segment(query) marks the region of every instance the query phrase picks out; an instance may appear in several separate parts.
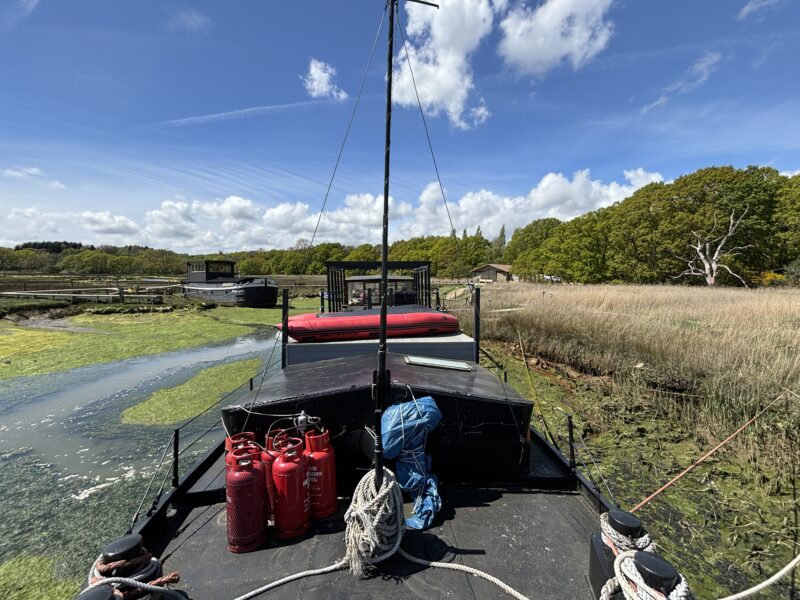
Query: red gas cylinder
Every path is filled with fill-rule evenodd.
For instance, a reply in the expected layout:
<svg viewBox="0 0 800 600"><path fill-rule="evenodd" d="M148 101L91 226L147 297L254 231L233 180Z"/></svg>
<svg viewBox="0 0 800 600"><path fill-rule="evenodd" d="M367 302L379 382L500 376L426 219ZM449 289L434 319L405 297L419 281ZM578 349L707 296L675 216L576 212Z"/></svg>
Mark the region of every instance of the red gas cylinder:
<svg viewBox="0 0 800 600"><path fill-rule="evenodd" d="M262 514L263 522L261 526L266 531L268 524L267 522L268 516L267 493L265 479L266 477L265 468L260 459L261 449L252 442L248 442L240 448L236 448L229 453L226 458L226 470L230 471L238 461L248 458L253 462L251 468L260 485L260 494L257 499L258 505L262 507Z"/></svg>
<svg viewBox="0 0 800 600"><path fill-rule="evenodd" d="M229 452L236 447L242 443L250 441L255 441L255 434L251 432L241 432L225 438L225 451Z"/></svg>
<svg viewBox="0 0 800 600"><path fill-rule="evenodd" d="M261 460L264 466L268 506L268 512L270 520L274 520L274 502L273 498L274 494L273 488L272 467L275 460L280 454L280 450L275 447L275 440L281 437L285 438L285 430L281 429L272 429L265 438L265 444L264 449L261 453Z"/></svg>
<svg viewBox="0 0 800 600"><path fill-rule="evenodd" d="M275 516L275 535L280 539L287 539L297 537L308 531L310 524L310 508L309 483L306 460L302 453L302 440L298 438L286 438L280 444L281 454L272 465L274 510Z"/></svg>
<svg viewBox="0 0 800 600"><path fill-rule="evenodd" d="M322 433L316 430L308 431L305 436L306 446L304 454L308 462L308 470L310 485L310 501L311 517L316 520L332 516L337 510L335 455L334 450L330 443L329 431L325 429Z"/></svg>
<svg viewBox="0 0 800 600"><path fill-rule="evenodd" d="M226 503L228 548L231 552L240 553L252 551L259 547L265 540L263 493L264 487L253 467L253 462L249 456L245 454L226 474Z"/></svg>

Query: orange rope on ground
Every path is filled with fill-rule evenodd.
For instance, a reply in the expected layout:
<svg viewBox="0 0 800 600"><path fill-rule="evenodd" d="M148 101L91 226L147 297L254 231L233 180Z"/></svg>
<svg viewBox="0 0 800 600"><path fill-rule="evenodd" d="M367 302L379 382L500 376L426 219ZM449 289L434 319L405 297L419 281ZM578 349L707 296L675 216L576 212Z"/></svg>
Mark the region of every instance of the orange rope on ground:
<svg viewBox="0 0 800 600"><path fill-rule="evenodd" d="M724 440L717 445L691 465L642 501L633 508L630 512L636 512L687 474L732 440L764 413L779 401L786 395L786 391L776 398L749 420Z"/></svg>

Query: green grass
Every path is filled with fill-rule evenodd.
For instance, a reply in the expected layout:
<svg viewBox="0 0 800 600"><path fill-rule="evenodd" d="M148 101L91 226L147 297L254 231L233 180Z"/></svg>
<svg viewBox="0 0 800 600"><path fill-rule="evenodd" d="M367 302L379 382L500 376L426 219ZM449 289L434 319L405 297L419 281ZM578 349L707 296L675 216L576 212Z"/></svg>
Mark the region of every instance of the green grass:
<svg viewBox="0 0 800 600"><path fill-rule="evenodd" d="M43 598L60 599L72 598L77 594L80 588L80 582L76 580L66 580L57 578L54 573L54 561L45 557L19 556L6 561L0 564L0 597L6 600L39 600Z"/></svg>
<svg viewBox="0 0 800 600"><path fill-rule="evenodd" d="M60 300L38 299L0 297L0 319L8 315L23 312L38 311L59 308L63 308L69 306L69 302Z"/></svg>
<svg viewBox="0 0 800 600"><path fill-rule="evenodd" d="M659 553L684 573L697 597L709 598L746 589L778 570L796 554L792 544L799 523L795 522L791 482L786 476L743 459L741 449L731 448L721 451L639 512L659 546ZM578 468L596 480L601 492L608 496L602 477L624 509L632 507L712 447L726 431L703 431L661 415L653 407L653 399L644 391L635 398L629 388L619 388L610 379L594 378L573 379L551 369L532 367L530 381L516 347L508 343L485 341L483 346L508 369L509 382L527 398L538 397L547 424L563 450L567 452L565 413L573 414L577 435L584 437L596 465L585 451L577 455L587 463L588 469L578 462ZM762 594L763 598L788 598L786 587ZM536 407L531 422L538 430L544 429Z"/></svg>
<svg viewBox="0 0 800 600"><path fill-rule="evenodd" d="M224 394L236 388L258 373L262 363L261 359L251 359L216 366L204 370L184 383L174 387L160 389L143 402L124 411L122 415L122 422L128 424L169 424L187 419L195 415L217 400Z"/></svg>
<svg viewBox="0 0 800 600"><path fill-rule="evenodd" d="M83 314L69 318L70 324L92 330L80 332L56 331L28 328L0 320L0 380L18 376L27 376L56 372L97 363L116 361L137 356L161 353L222 342L251 333L257 328L270 326L280 321L281 308L265 309L230 307L220 307L203 311L191 309L179 310L170 313L118 314ZM315 298L298 298L293 300L291 313L307 312L319 305Z"/></svg>

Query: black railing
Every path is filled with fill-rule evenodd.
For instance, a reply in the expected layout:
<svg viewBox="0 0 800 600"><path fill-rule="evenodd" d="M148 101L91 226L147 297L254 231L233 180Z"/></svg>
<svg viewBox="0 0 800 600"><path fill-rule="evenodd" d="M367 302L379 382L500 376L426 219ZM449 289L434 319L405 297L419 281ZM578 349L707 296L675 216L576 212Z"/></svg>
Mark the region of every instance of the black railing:
<svg viewBox="0 0 800 600"><path fill-rule="evenodd" d="M215 420L206 428L195 435L189 434L193 439L181 448L182 441L186 439L186 429L201 417L222 403L238 395L245 395L254 390L254 378L250 378L235 389L227 393L173 430L172 434L164 446L161 456L152 473L142 498L132 518L128 532L132 531L134 526L139 519L143 508L159 475L163 471L162 479L149 508L145 514L150 517L158 507L167 485L167 480L170 479L171 487L176 489L181 483L181 457L207 437L211 432L221 429L223 425L221 420ZM171 460L165 460L171 447L172 455ZM273 365L267 363L265 371Z"/></svg>

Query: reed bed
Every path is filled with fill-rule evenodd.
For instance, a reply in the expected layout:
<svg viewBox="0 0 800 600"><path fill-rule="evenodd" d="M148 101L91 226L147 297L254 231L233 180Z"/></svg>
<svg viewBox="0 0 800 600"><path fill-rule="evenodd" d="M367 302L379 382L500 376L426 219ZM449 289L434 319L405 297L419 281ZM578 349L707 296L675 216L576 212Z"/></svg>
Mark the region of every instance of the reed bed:
<svg viewBox="0 0 800 600"><path fill-rule="evenodd" d="M788 452L797 452L800 435L800 292L790 289L762 289L754 290L676 286L572 286L501 283L483 287L483 336L515 344L521 336L528 353L594 375L607 376L613 387L614 400L649 409L697 430L702 429L710 439L720 439L776 397L783 395L783 400L749 430L737 447L759 463L780 467Z"/></svg>

